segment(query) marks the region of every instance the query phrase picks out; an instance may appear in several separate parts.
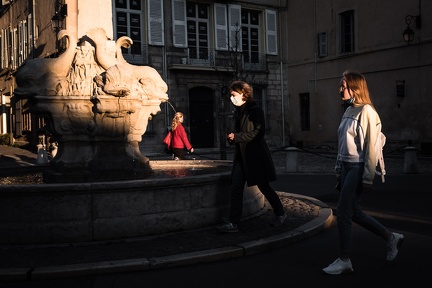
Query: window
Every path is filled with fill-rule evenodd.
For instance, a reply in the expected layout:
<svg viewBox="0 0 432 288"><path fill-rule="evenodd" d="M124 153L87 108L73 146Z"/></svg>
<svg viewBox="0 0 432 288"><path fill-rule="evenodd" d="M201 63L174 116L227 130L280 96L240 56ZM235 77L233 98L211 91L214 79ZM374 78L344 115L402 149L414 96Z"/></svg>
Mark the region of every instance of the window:
<svg viewBox="0 0 432 288"><path fill-rule="evenodd" d="M260 40L259 26L260 24L260 13L256 11L249 11L242 9L241 16L241 25L242 47L244 62L249 64L254 63L259 63L259 58L260 46L259 48Z"/></svg>
<svg viewBox="0 0 432 288"><path fill-rule="evenodd" d="M317 38L318 36L318 57L323 57L327 56L327 33L325 32L320 32L322 33L318 33Z"/></svg>
<svg viewBox="0 0 432 288"><path fill-rule="evenodd" d="M141 5L141 1L135 0L128 1L124 0L115 0L115 5L116 39L117 39L123 36L129 36L133 41L133 45L128 49L122 47L123 54L128 61L130 57L138 56L142 60L143 48L142 24L141 22L142 16Z"/></svg>
<svg viewBox="0 0 432 288"><path fill-rule="evenodd" d="M301 93L299 94L300 100L300 117L301 131L310 131L310 104L309 93Z"/></svg>
<svg viewBox="0 0 432 288"><path fill-rule="evenodd" d="M196 4L191 2L187 2L187 40L189 52L189 59L191 63L199 64L202 63L209 63L209 10L208 5L204 4Z"/></svg>
<svg viewBox="0 0 432 288"><path fill-rule="evenodd" d="M247 62L252 63L257 60L257 56L263 47L259 46L261 35L260 35L263 19L265 22L265 34L266 53L272 55L277 55L277 26L276 11L272 10L265 10L265 20L262 11L242 9L240 5L236 5L232 4L228 5L228 23L226 22L227 14L226 5L215 3L215 41L217 50L241 52L243 48L247 48L246 52ZM227 32L229 40L227 44Z"/></svg>
<svg viewBox="0 0 432 288"><path fill-rule="evenodd" d="M340 14L339 16L340 26L340 53L345 53L354 52L354 37L354 12L355 11L351 10Z"/></svg>

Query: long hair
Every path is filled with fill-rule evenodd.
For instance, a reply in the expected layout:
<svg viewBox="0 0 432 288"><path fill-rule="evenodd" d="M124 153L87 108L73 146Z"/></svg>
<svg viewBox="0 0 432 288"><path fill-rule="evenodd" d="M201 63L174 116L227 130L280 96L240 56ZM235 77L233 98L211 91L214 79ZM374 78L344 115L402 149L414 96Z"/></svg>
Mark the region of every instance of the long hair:
<svg viewBox="0 0 432 288"><path fill-rule="evenodd" d="M179 125L180 121L179 119L184 116L182 112L176 112L172 120L171 126L171 130L174 131L177 127Z"/></svg>
<svg viewBox="0 0 432 288"><path fill-rule="evenodd" d="M247 101L253 97L253 90L251 86L245 82L243 81L235 81L231 84L230 89L230 91L234 91L244 95L242 96L243 101Z"/></svg>
<svg viewBox="0 0 432 288"><path fill-rule="evenodd" d="M352 70L346 70L343 74L343 78L346 82L347 88L351 89L352 96L354 99L353 105L358 106L368 104L375 109L371 99L369 91L365 77L360 73L356 71Z"/></svg>

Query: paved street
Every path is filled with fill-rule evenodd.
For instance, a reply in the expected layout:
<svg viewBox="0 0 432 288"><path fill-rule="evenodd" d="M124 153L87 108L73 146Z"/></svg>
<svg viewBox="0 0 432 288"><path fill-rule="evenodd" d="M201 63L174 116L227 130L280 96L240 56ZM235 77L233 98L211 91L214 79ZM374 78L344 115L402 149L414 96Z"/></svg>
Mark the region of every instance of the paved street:
<svg viewBox="0 0 432 288"><path fill-rule="evenodd" d="M319 286L324 287L418 287L425 281L430 281L429 276L432 266L429 260L432 256L432 213L429 207L432 199L429 187L429 180L432 175L431 168L431 159L427 157L419 157L419 174L403 174L403 157L385 157L388 173L385 184L377 182L372 192L363 196L363 206L366 211L381 221L391 229L405 235L405 240L399 255L394 262L389 263L385 262L385 243L379 238L358 226L354 225L353 252L352 260L355 273L338 276L324 275L321 270L337 257L338 249L337 230L335 224L314 236L276 249L271 249L263 253L211 262L138 272L118 271L108 274L47 280L34 280L30 282L20 282L0 283L0 287L139 287L147 286L160 287L282 287L290 286L303 287ZM334 176L332 172L334 161L330 154L319 154L304 153L299 155L299 173L284 173L283 154L274 157L279 173L279 179L272 185L279 191L312 197L335 208L337 197L334 188Z"/></svg>

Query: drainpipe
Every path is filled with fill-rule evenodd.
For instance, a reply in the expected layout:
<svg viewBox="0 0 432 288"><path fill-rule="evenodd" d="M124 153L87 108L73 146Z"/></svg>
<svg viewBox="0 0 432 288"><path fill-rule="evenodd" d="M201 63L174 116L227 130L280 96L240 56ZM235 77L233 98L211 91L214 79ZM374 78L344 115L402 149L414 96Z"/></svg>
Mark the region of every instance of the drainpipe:
<svg viewBox="0 0 432 288"><path fill-rule="evenodd" d="M283 62L282 55L280 57L280 72L281 86L280 84L281 90L281 99L282 127L282 145L284 148L286 144L285 137L285 116L284 109L285 111L284 102L284 93L283 66ZM282 37L281 36L281 28L282 26L280 14L279 12L279 21L280 21L279 26L279 50L281 54L282 54L281 47L281 41ZM279 0L279 11L281 10L281 0Z"/></svg>
<svg viewBox="0 0 432 288"><path fill-rule="evenodd" d="M166 33L163 33L164 37L163 54L163 76L164 80L166 83L168 85L167 58L166 45ZM169 122L171 122L169 118L169 102L166 102L165 105L165 118L164 122L165 130L166 128L167 130L171 123ZM168 95L170 94L169 91L170 93L169 86L167 91ZM169 96L168 97L168 101L170 101Z"/></svg>

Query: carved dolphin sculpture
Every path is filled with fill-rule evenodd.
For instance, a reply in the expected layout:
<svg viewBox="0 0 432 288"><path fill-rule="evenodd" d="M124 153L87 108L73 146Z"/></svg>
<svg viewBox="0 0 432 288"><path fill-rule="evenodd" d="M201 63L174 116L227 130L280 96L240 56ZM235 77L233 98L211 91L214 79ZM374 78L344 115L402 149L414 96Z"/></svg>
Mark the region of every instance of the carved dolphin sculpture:
<svg viewBox="0 0 432 288"><path fill-rule="evenodd" d="M101 67L107 70L111 67L117 64L126 63L126 62L121 52L121 47L125 48L129 48L133 44L133 40L129 37L125 36L120 37L115 43L116 47L116 52L115 57L111 56L110 54L106 53L106 43L108 39L106 32L103 28L96 28L89 30L87 36L94 42L96 51L96 57L97 61Z"/></svg>
<svg viewBox="0 0 432 288"><path fill-rule="evenodd" d="M167 92L168 88L167 85L158 72L153 68L149 66L138 66L127 63L124 58L121 52L121 47L127 48L131 46L133 43L132 39L126 36L120 37L116 42L116 55L114 57L106 52L106 42L108 38L104 29L102 28L93 28L86 35L95 43L95 52L98 63L106 70L113 70L112 66L118 66L114 69L117 71L131 71L130 76L142 85L147 99L158 99L164 102L168 100ZM110 91L109 94L119 96L119 93L115 92L115 85L111 85L105 88L105 92ZM117 87L122 89L121 94L126 91L122 85L118 85Z"/></svg>
<svg viewBox="0 0 432 288"><path fill-rule="evenodd" d="M57 81L59 81L68 76L75 54L75 50L77 46L77 38L66 30L61 30L57 37L59 40L66 36L68 40L68 45L64 53L62 53L58 58L37 58L26 61L18 70L16 74L16 79L17 87L14 92L14 94L22 98L24 98L42 93L51 89L55 89L55 87L47 87Z"/></svg>

